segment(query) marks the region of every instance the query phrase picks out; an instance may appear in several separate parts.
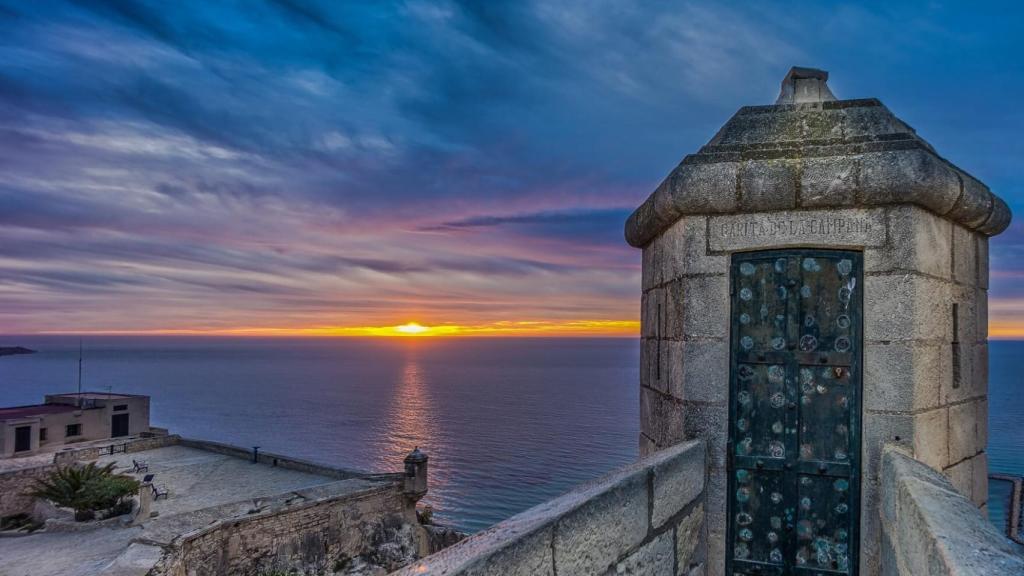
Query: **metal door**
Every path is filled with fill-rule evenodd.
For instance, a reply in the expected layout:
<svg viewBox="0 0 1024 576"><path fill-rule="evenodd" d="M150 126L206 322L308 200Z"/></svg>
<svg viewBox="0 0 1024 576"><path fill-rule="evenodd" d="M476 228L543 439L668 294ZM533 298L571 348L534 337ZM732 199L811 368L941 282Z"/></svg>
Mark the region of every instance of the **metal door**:
<svg viewBox="0 0 1024 576"><path fill-rule="evenodd" d="M31 450L31 427L29 426L15 427L15 443L14 452L21 452Z"/></svg>
<svg viewBox="0 0 1024 576"><path fill-rule="evenodd" d="M121 437L129 435L129 413L114 414L111 419L111 437Z"/></svg>
<svg viewBox="0 0 1024 576"><path fill-rule="evenodd" d="M862 347L862 258L859 252L823 250L776 250L734 254L731 269L731 342L727 565L727 574L824 575L857 574L859 511L861 362Z"/></svg>

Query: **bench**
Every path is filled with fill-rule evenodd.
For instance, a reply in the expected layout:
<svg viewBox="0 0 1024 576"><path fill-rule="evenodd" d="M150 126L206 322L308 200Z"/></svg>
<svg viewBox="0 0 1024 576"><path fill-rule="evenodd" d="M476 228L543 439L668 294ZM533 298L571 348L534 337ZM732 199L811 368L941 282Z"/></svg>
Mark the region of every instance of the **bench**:
<svg viewBox="0 0 1024 576"><path fill-rule="evenodd" d="M151 486L155 501L161 498L168 499L169 493L166 487L161 485L153 484Z"/></svg>
<svg viewBox="0 0 1024 576"><path fill-rule="evenodd" d="M144 472L148 472L148 463L143 460L138 460L132 459L133 466L132 471L134 473Z"/></svg>

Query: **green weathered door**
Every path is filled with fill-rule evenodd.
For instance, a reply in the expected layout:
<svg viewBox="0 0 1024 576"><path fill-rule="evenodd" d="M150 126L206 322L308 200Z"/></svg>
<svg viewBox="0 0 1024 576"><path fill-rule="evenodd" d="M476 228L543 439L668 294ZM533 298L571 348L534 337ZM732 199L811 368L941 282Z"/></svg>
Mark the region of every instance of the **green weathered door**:
<svg viewBox="0 0 1024 576"><path fill-rule="evenodd" d="M860 404L862 336L862 258L859 252L823 250L778 250L735 254L731 266L731 342L727 574L856 574L859 530Z"/></svg>

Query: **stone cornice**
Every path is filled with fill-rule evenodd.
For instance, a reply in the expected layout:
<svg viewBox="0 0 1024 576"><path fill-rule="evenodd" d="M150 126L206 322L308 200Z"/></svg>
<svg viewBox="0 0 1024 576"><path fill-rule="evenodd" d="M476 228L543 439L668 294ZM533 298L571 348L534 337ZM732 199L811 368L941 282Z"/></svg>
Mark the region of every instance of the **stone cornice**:
<svg viewBox="0 0 1024 576"><path fill-rule="evenodd" d="M985 185L938 155L933 148L875 98L741 108L700 152L687 156L627 220L625 230L626 241L636 247L643 247L684 215L756 212L814 208L876 207L899 204L914 204L989 237L1004 231L1012 218L1008 206Z"/></svg>

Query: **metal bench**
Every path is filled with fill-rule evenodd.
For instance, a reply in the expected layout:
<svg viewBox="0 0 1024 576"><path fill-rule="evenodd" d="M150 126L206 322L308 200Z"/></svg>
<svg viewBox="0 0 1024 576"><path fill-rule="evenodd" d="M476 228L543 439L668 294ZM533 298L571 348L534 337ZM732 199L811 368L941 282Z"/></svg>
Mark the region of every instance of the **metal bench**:
<svg viewBox="0 0 1024 576"><path fill-rule="evenodd" d="M156 484L152 484L151 486L155 501L161 498L167 499L169 497L169 493L166 487Z"/></svg>
<svg viewBox="0 0 1024 576"><path fill-rule="evenodd" d="M134 473L144 472L148 472L148 463L143 460L138 460L132 459L133 466L132 471Z"/></svg>

